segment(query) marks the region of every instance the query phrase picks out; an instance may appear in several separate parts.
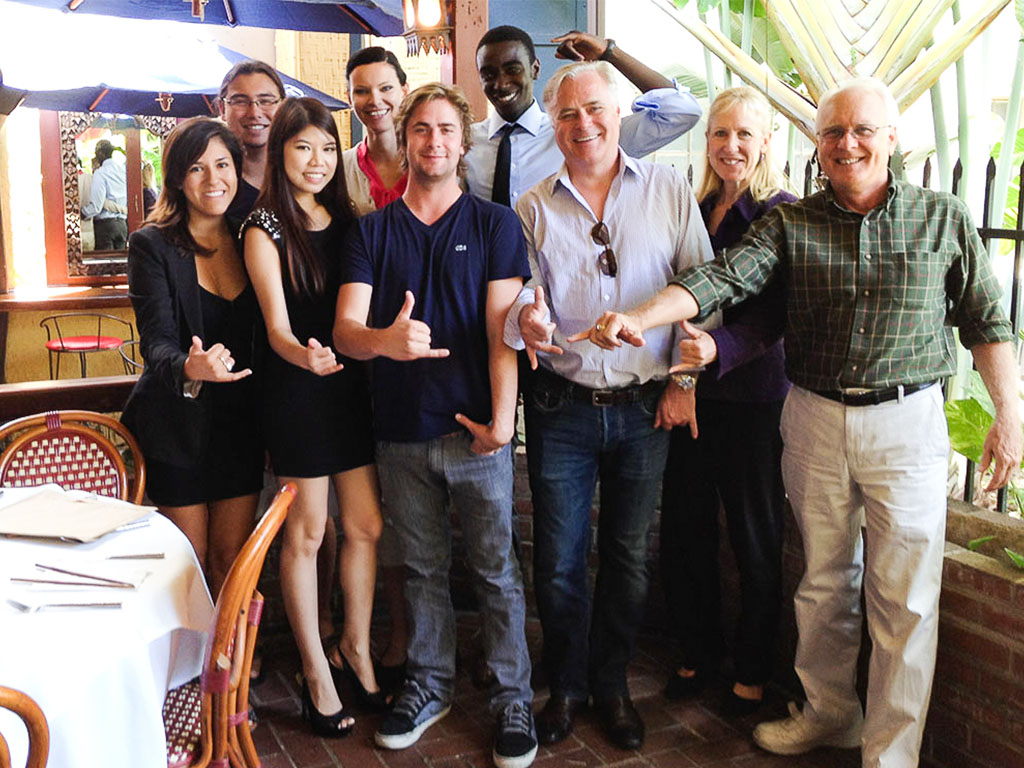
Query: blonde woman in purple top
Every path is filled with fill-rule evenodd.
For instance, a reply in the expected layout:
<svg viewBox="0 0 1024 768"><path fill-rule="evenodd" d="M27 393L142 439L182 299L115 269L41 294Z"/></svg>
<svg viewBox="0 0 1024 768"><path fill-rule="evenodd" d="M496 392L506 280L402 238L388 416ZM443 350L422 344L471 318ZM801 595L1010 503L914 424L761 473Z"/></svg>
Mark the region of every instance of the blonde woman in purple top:
<svg viewBox="0 0 1024 768"><path fill-rule="evenodd" d="M724 711L735 716L756 711L771 673L781 602L781 545L785 497L780 468L782 446L779 429L782 404L790 385L785 376L781 337L784 314L784 287L779 284L725 312L722 327L707 332L683 323L692 338L680 344L684 364L707 367L694 382L692 377L676 378L680 386L669 389L683 424L673 430L663 485L661 534L661 569L672 628L681 641L682 663L668 679L665 694L672 699L698 694L716 672L727 650L721 616L718 553L718 505L724 506L730 540L739 571L741 602L733 649L734 685L726 695ZM783 189L787 183L770 161L772 107L757 90L744 86L721 91L708 113L706 169L697 197L716 254L738 242L754 220L776 205L797 199Z"/></svg>

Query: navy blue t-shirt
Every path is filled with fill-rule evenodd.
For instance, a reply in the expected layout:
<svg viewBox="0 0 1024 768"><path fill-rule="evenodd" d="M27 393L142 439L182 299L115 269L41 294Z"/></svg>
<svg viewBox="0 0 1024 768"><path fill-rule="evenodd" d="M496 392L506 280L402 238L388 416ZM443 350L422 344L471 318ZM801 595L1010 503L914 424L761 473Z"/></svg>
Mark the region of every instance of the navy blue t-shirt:
<svg viewBox="0 0 1024 768"><path fill-rule="evenodd" d="M425 322L431 329L432 347L450 349L448 358L395 361L381 356L373 360L374 426L376 439L399 442L422 442L463 429L453 418L459 412L482 424L491 421L491 396L486 328L486 301L489 281L531 276L519 219L510 208L464 194L431 226L416 218L401 199L357 220L351 228L342 262L342 283L363 283L373 286L369 324L373 329L390 327L405 301L405 290L412 290L415 300L411 318Z"/></svg>

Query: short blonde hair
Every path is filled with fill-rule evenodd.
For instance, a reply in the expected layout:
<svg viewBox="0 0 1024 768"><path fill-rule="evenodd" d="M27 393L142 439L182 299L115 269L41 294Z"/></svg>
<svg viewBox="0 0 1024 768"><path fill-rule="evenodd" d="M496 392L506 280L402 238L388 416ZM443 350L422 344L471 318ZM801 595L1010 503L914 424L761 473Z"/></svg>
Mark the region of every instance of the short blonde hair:
<svg viewBox="0 0 1024 768"><path fill-rule="evenodd" d="M433 100L442 99L450 103L459 116L462 130L462 144L464 153L458 164L458 172L461 176L466 172L465 155L472 145L471 130L473 120L471 108L461 88L437 82L424 85L410 92L403 100L396 115L395 123L400 159L401 168L407 171L408 164L406 152L408 123L414 113L420 106Z"/></svg>
<svg viewBox="0 0 1024 768"><path fill-rule="evenodd" d="M566 79L573 79L588 72L593 72L601 76L607 83L613 103L617 103L617 87L614 69L606 61L581 61L566 64L562 66L551 76L544 89L542 99L546 111L550 117L556 102L559 89Z"/></svg>
<svg viewBox="0 0 1024 768"><path fill-rule="evenodd" d="M714 119L720 114L741 105L753 112L760 118L758 126L766 136L771 136L773 112L771 105L761 92L749 86L743 85L720 91L708 110L707 119L707 133L709 133ZM747 187L754 199L759 202L768 199L780 190L789 189L790 185L785 175L774 166L771 159L771 146L769 141L760 157L757 165ZM706 147L703 177L696 196L699 201L718 194L723 186L722 180L710 165L709 151Z"/></svg>

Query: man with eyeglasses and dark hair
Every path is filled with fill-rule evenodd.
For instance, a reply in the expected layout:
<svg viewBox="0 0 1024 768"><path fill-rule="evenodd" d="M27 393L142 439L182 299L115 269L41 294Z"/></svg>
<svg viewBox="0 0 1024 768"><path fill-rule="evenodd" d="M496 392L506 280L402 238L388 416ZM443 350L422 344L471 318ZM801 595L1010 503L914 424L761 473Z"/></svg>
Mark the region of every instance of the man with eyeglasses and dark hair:
<svg viewBox="0 0 1024 768"><path fill-rule="evenodd" d="M935 666L944 545L949 443L939 381L957 372L952 326L972 355L995 407L996 417L983 445L982 470L995 465L989 490L1003 486L1022 458L1017 369L1012 329L1000 305L1001 289L965 204L953 195L921 188L893 178L888 165L897 145L898 106L884 83L871 77L844 82L821 97L816 119L817 149L828 186L818 194L774 208L753 224L742 242L712 263L678 274L659 295L626 313L607 312L578 337L616 354L648 340L649 329L737 303L781 279L786 287L785 347L787 376L794 383L782 410L783 480L804 544L806 568L794 600L799 637L794 663L808 701L789 705L790 717L758 725L752 736L760 747L776 754L797 755L821 746L861 748L864 768L900 768L917 765ZM862 630L861 593L872 643L864 712L855 685Z"/></svg>
<svg viewBox="0 0 1024 768"><path fill-rule="evenodd" d="M641 349L608 354L584 345L565 345L567 335L583 330L600 309L642 302L660 290L676 270L711 258L711 246L695 198L684 177L672 168L631 159L619 146L620 117L614 90L614 70L605 62L579 62L559 68L545 88L544 100L564 162L562 168L524 194L515 207L523 224L533 277L507 315L504 338L509 346L526 351L535 370L524 386L527 456L534 511L534 580L543 633L543 663L551 695L536 721L539 742L552 744L569 736L576 713L592 695L607 737L621 749L636 749L643 743L644 726L630 699L626 676L647 592L647 533L655 513L670 434L658 427L673 421L662 396L681 329L662 329ZM595 479L600 479L601 495L598 523L599 572L591 610L587 569Z"/></svg>
<svg viewBox="0 0 1024 768"><path fill-rule="evenodd" d="M267 144L271 122L285 94L284 85L275 69L264 62L256 60L245 60L232 67L223 79L219 94L220 116L239 140L243 149L243 168L236 195L226 214L234 229L246 218L254 205L263 182L266 166Z"/></svg>

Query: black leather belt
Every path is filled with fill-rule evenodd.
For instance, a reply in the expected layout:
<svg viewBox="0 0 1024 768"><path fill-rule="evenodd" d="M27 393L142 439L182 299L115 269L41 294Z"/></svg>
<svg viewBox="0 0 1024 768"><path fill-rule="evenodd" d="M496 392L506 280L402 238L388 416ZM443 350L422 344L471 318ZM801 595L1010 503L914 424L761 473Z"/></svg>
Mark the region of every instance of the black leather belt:
<svg viewBox="0 0 1024 768"><path fill-rule="evenodd" d="M666 385L664 381L651 380L644 384L617 389L593 389L568 381L570 398L576 401L589 403L594 406L602 407L637 403L641 401L649 394L662 391Z"/></svg>
<svg viewBox="0 0 1024 768"><path fill-rule="evenodd" d="M906 385L900 385L895 387L868 391L863 393L851 394L838 390L810 390L818 395L849 406L860 406L875 405L899 399L905 396L931 387L935 381Z"/></svg>

